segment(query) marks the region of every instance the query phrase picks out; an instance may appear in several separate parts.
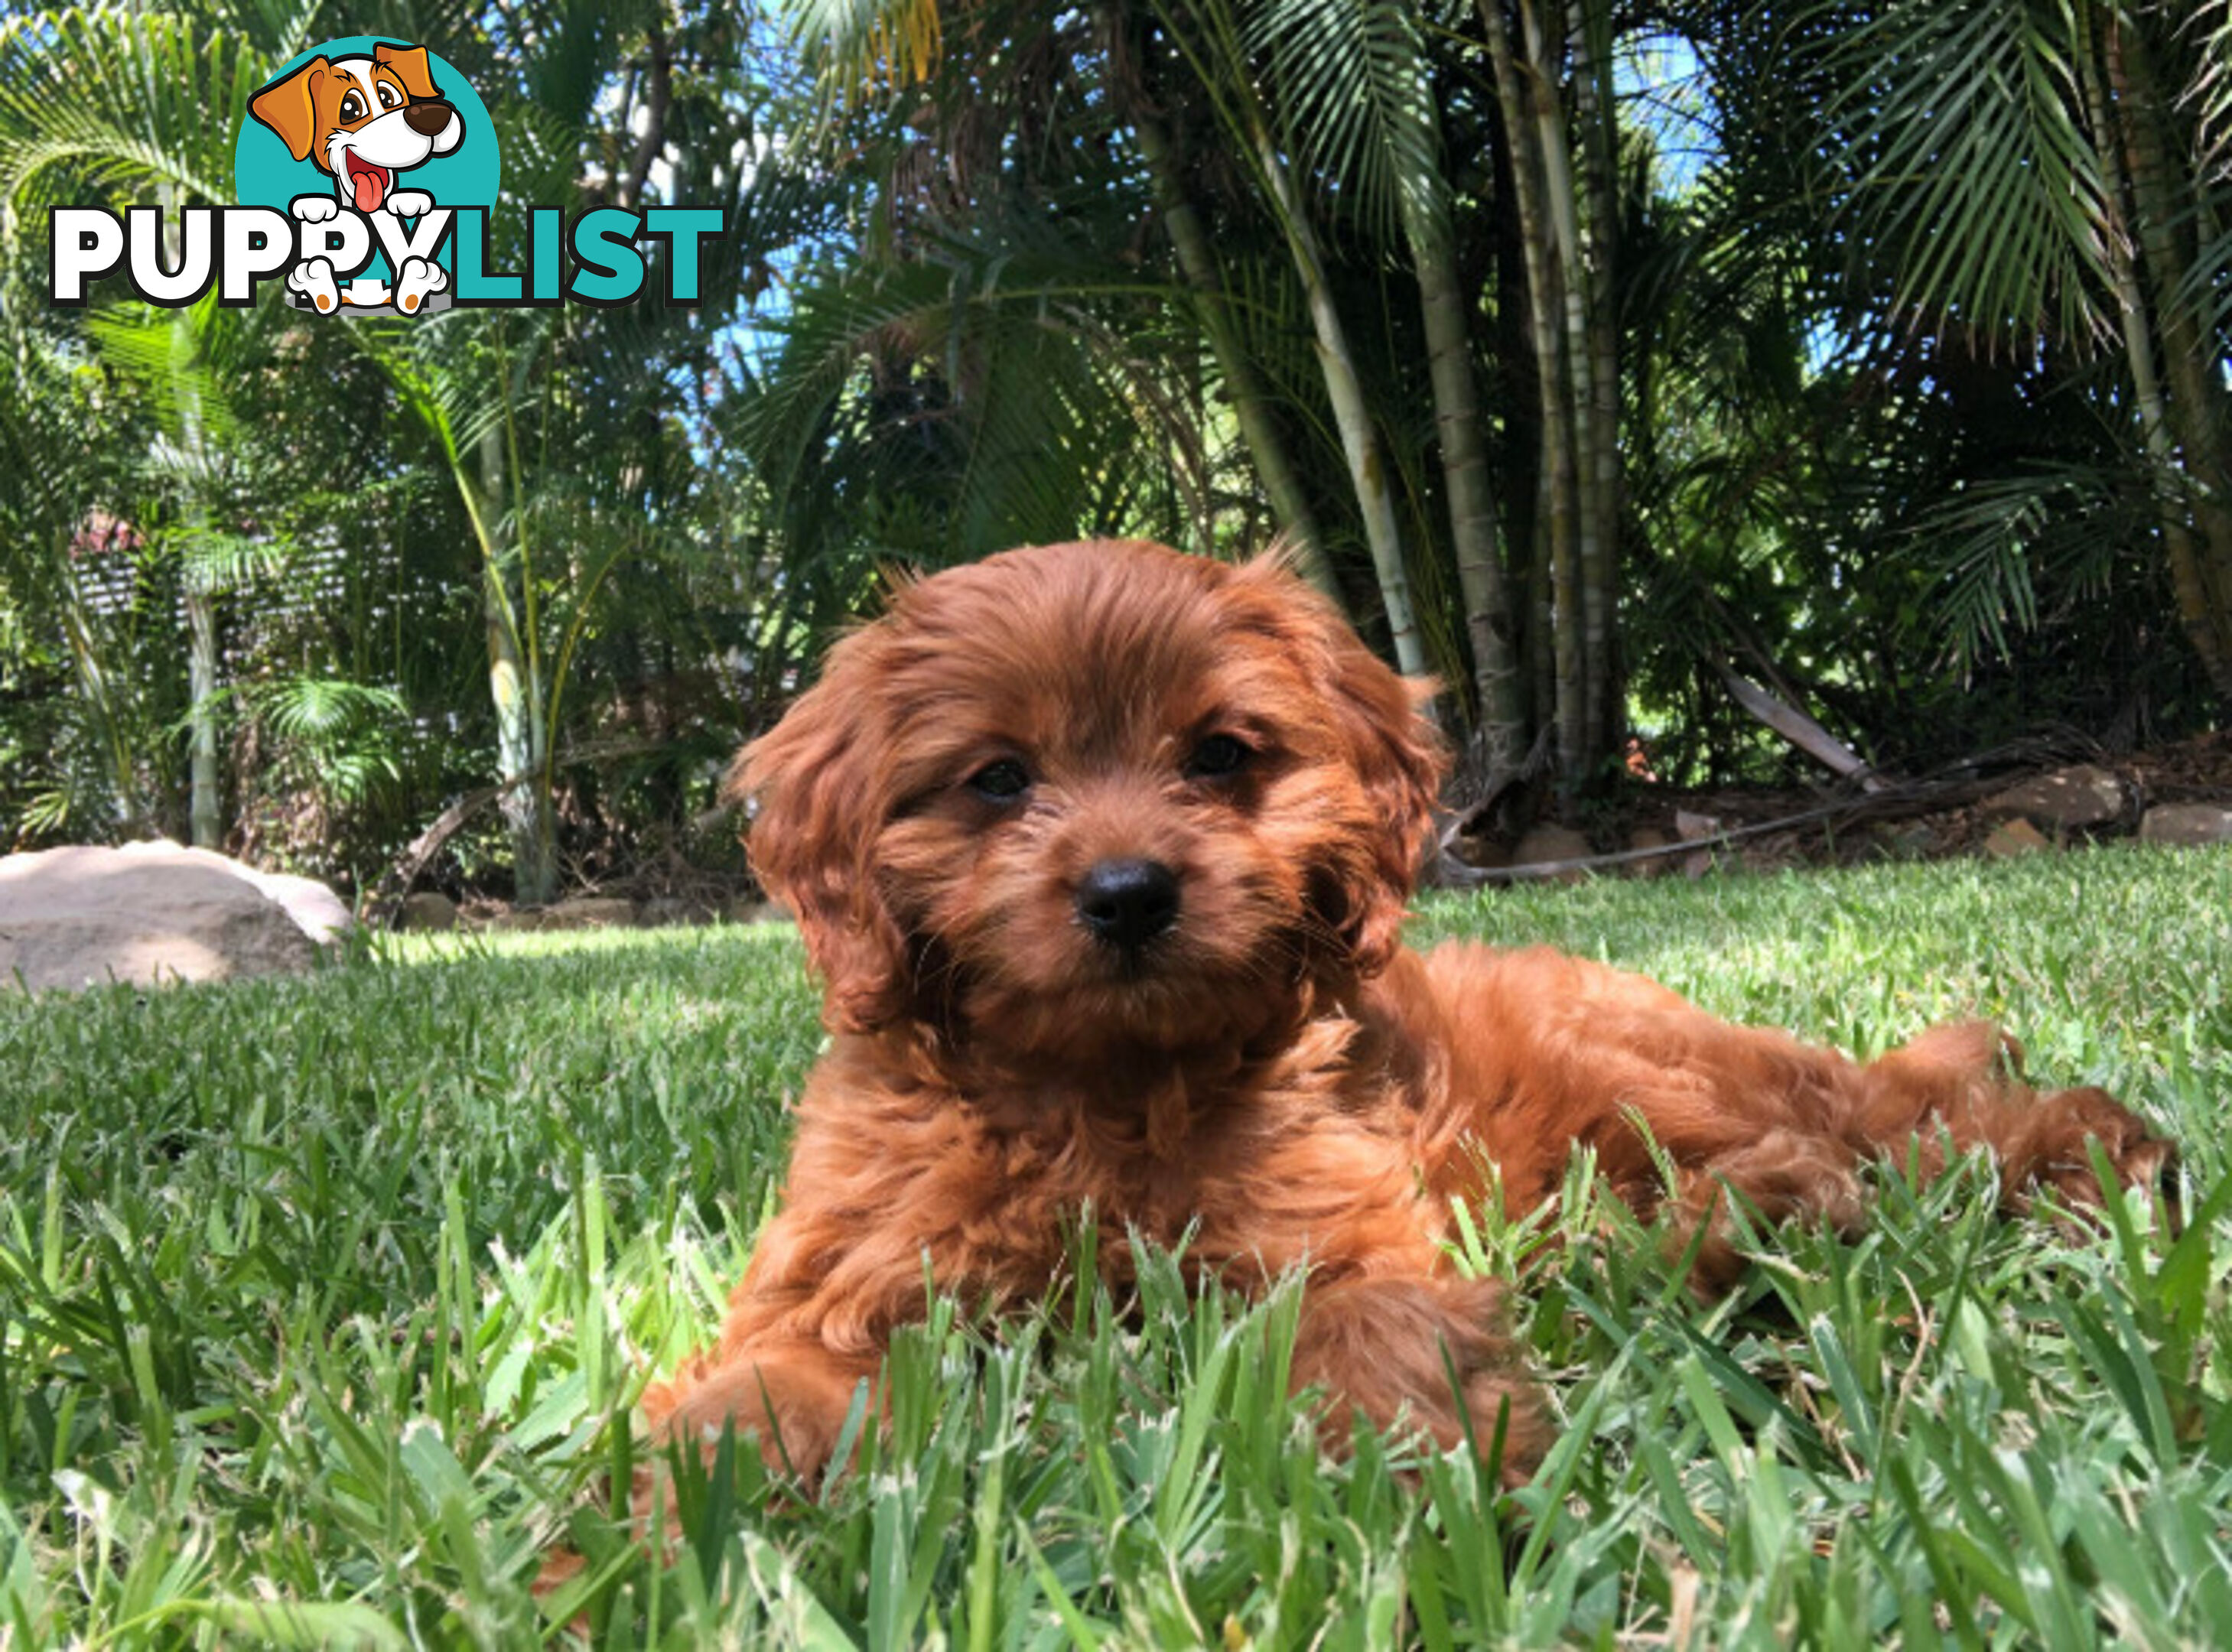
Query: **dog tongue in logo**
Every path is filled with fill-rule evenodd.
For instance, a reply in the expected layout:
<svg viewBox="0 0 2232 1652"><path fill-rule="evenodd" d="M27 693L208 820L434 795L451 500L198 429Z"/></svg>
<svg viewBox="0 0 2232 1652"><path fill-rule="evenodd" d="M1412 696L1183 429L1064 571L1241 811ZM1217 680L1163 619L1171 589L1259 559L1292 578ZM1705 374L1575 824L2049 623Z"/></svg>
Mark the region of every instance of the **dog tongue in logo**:
<svg viewBox="0 0 2232 1652"><path fill-rule="evenodd" d="M386 198L392 178L391 169L368 162L351 151L345 157L354 205L361 212L369 213L377 210Z"/></svg>

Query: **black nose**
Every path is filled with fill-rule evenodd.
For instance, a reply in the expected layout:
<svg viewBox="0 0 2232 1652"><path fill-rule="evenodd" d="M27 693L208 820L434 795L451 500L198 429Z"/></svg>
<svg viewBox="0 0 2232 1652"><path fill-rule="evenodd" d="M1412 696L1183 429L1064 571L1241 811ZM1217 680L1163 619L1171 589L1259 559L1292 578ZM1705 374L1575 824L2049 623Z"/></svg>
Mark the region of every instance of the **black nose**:
<svg viewBox="0 0 2232 1652"><path fill-rule="evenodd" d="M1179 909L1179 884L1176 874L1165 865L1150 859L1106 859L1093 865L1079 883L1074 902L1080 922L1101 942L1127 949L1138 948L1171 928Z"/></svg>
<svg viewBox="0 0 2232 1652"><path fill-rule="evenodd" d="M453 107L444 100L436 99L412 101L406 112L406 125L416 133L429 137L439 134L448 125L454 113Z"/></svg>

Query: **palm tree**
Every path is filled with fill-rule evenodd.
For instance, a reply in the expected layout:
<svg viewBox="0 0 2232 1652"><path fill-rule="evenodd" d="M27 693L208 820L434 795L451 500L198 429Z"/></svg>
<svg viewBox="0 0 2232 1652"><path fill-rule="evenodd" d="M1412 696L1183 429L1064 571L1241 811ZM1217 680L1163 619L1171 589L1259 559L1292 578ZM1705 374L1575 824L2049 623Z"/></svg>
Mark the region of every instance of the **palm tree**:
<svg viewBox="0 0 2232 1652"><path fill-rule="evenodd" d="M244 37L223 29L198 30L189 19L94 8L19 19L0 30L0 227L12 243L46 204L96 190L160 203L174 258L180 209L228 201L231 164L229 127L208 119L208 110L240 108L257 80L256 58ZM197 845L215 846L223 836L217 761L216 702L220 692L216 593L204 579L189 579L183 597L189 633L191 717L191 832ZM157 463L185 478L207 474L211 456L204 441L208 381L197 363L214 308L175 313L164 353L171 419ZM202 508L191 484L184 497L188 538L194 537Z"/></svg>
<svg viewBox="0 0 2232 1652"><path fill-rule="evenodd" d="M2222 696L2232 693L2232 400L2224 380L2232 239L2210 230L2230 205L2221 156L2232 31L2228 8L2119 0L2040 6L2023 0L1901 0L1867 7L1820 0L1801 7L1698 8L1705 36L1732 60L1776 62L1781 72L1729 74L1737 125L1795 140L1740 158L1829 206L1835 236L1834 295L1849 315L2063 364L2063 381L2080 385L2084 362L2105 355L2120 361L2120 383L2095 403L2099 417L2121 432L2155 499L2156 534L2184 634Z"/></svg>
<svg viewBox="0 0 2232 1652"><path fill-rule="evenodd" d="M1282 0L1256 9L1247 20L1248 34L1280 88L1281 146L1305 159L1321 186L1353 190L1359 216L1393 217L1415 275L1453 558L1462 597L1476 707L1476 731L1493 785L1516 772L1525 755L1526 735L1509 597L1475 359L1478 295L1463 291L1457 264L1453 202L1423 20L1411 5L1335 0Z"/></svg>

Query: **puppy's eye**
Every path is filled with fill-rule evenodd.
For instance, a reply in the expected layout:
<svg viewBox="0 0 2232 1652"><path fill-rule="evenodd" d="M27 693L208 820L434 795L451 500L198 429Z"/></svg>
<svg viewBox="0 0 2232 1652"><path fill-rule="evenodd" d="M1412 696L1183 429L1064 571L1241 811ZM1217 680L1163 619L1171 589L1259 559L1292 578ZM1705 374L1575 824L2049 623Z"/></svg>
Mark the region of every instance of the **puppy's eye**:
<svg viewBox="0 0 2232 1652"><path fill-rule="evenodd" d="M396 87L385 82L378 83L378 93L382 107L386 108L393 108L401 104L402 95Z"/></svg>
<svg viewBox="0 0 2232 1652"><path fill-rule="evenodd" d="M982 799L996 802L1009 802L1020 797L1031 785L1030 776L1020 762L1012 759L1003 759L989 763L970 776L965 784Z"/></svg>
<svg viewBox="0 0 2232 1652"><path fill-rule="evenodd" d="M1232 735L1220 734L1209 735L1197 746L1184 767L1188 777L1213 779L1228 776L1238 771L1254 754L1244 742Z"/></svg>
<svg viewBox="0 0 2232 1652"><path fill-rule="evenodd" d="M359 94L353 90L344 95L338 110L340 119L345 122L360 119L365 114L365 107Z"/></svg>

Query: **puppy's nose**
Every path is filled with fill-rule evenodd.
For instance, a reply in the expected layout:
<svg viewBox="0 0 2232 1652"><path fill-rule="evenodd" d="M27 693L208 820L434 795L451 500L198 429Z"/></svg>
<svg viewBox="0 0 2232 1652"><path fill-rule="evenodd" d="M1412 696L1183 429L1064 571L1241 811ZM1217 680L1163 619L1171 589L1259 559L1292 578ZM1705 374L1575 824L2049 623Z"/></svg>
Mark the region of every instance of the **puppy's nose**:
<svg viewBox="0 0 2232 1652"><path fill-rule="evenodd" d="M1080 921L1100 941L1127 949L1138 948L1171 928L1179 910L1179 882L1174 871L1160 863L1139 858L1101 860L1090 868L1076 887L1075 907Z"/></svg>
<svg viewBox="0 0 2232 1652"><path fill-rule="evenodd" d="M404 113L406 125L418 134L431 137L438 135L447 126L454 113L453 107L441 99L412 101Z"/></svg>

